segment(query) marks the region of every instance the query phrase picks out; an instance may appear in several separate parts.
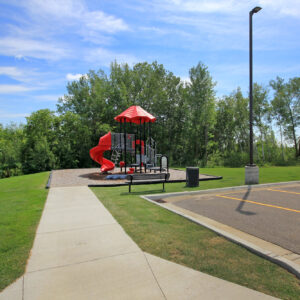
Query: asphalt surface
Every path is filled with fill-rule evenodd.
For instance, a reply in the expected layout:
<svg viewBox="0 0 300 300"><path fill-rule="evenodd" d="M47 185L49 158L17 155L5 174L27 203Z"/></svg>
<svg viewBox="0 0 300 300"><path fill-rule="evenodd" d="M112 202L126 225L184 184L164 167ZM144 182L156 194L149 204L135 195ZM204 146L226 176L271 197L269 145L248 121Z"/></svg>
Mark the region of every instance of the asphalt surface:
<svg viewBox="0 0 300 300"><path fill-rule="evenodd" d="M177 206L217 221L235 228L280 246L296 253L300 254L300 183L292 184L278 185L273 187L250 190L252 188L229 192L175 197L165 200Z"/></svg>

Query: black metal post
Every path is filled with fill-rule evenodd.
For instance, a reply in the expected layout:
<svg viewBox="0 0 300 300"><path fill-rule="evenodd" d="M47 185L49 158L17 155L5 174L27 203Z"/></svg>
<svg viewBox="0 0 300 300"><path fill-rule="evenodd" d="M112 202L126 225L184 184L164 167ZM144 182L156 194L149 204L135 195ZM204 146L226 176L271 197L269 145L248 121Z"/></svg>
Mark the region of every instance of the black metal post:
<svg viewBox="0 0 300 300"><path fill-rule="evenodd" d="M258 11L262 9L260 7L256 7L250 11L249 14L249 119L250 139L250 166L255 166L253 162L253 56L252 27L252 18L253 14L258 12Z"/></svg>
<svg viewBox="0 0 300 300"><path fill-rule="evenodd" d="M156 153L157 155L156 150L156 143L155 140L153 146L154 144L154 166L156 167L157 166L156 163Z"/></svg>
<svg viewBox="0 0 300 300"><path fill-rule="evenodd" d="M141 141L142 135L142 120L140 117L140 174L142 171L142 145Z"/></svg>
<svg viewBox="0 0 300 300"><path fill-rule="evenodd" d="M252 62L253 58L252 49L252 18L253 14L250 10L249 17L249 119L250 139L250 165L253 165L253 94L252 90L253 84L253 66Z"/></svg>
<svg viewBox="0 0 300 300"><path fill-rule="evenodd" d="M126 129L126 117L124 120L124 156L125 160L124 158L125 166L125 174L127 174L127 170L126 169L127 165L126 154L127 147L126 146L127 142Z"/></svg>
<svg viewBox="0 0 300 300"><path fill-rule="evenodd" d="M119 141L119 145L121 152L121 160L122 158L122 145L121 147L122 141L122 133L121 135L122 131L122 120L120 120L120 126Z"/></svg>
<svg viewBox="0 0 300 300"><path fill-rule="evenodd" d="M151 165L153 163L152 160L152 150L151 145L152 147L151 142L151 122L148 122L148 133L149 149L149 156Z"/></svg>
<svg viewBox="0 0 300 300"><path fill-rule="evenodd" d="M135 165L137 162L137 158L136 153L137 155L136 148L136 143L138 131L138 127L136 125L135 131L134 142L135 151L134 155L135 153L134 161ZM136 171L136 165L135 167L135 173Z"/></svg>
<svg viewBox="0 0 300 300"><path fill-rule="evenodd" d="M130 148L130 166L131 168L132 160L132 153L133 155L132 146L132 123L130 120L130 139L131 143Z"/></svg>
<svg viewBox="0 0 300 300"><path fill-rule="evenodd" d="M146 124L144 120L144 156L145 160L144 165L144 170L146 174L146 150L145 152L146 148Z"/></svg>

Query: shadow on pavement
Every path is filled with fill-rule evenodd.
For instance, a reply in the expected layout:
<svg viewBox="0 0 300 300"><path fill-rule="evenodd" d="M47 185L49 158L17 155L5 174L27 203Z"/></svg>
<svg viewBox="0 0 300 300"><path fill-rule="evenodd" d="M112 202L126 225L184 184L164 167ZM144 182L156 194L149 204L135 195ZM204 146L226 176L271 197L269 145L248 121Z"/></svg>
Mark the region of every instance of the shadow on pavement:
<svg viewBox="0 0 300 300"><path fill-rule="evenodd" d="M245 202L244 201L240 201L240 202L237 208L236 207L236 211L242 214L250 216L252 215L256 215L256 213L249 211L243 210L243 208L245 204ZM249 195L250 195L251 191L251 186L249 186L247 192L245 194L242 199L245 200L247 200Z"/></svg>

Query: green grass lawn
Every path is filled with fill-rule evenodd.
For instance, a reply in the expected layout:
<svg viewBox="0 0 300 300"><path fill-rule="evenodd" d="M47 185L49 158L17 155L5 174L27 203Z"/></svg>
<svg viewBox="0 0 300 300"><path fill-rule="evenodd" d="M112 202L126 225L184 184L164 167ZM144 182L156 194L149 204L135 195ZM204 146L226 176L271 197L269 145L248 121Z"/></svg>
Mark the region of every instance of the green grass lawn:
<svg viewBox="0 0 300 300"><path fill-rule="evenodd" d="M49 171L37 174L21 176L4 179L0 179L0 291L24 273L26 264L33 242L37 226L40 219L48 191L45 188L49 174Z"/></svg>
<svg viewBox="0 0 300 300"><path fill-rule="evenodd" d="M200 187L194 189L205 189L226 187L233 186L244 185L245 175L245 168L200 168L200 173L218 176L223 176L222 180L213 181L205 182L200 182ZM267 183L280 182L300 180L300 166L296 167L265 167L259 168L259 183L262 184ZM181 184L181 191L186 190L192 190L189 188L184 188ZM167 192L172 192L168 186Z"/></svg>
<svg viewBox="0 0 300 300"><path fill-rule="evenodd" d="M141 194L161 193L162 184L155 185L132 186L133 193L128 194L128 187L102 188L91 188L105 206L119 222L125 230L144 251L212 275L262 292L283 299L300 299L300 286L299 281L295 276L278 266L217 235L213 232L186 219L157 206L139 197ZM200 188L186 188L184 183L170 183L166 185L166 192L190 191L200 189L207 189L240 185L244 185L244 168L215 168L211 169L200 169L201 173L223 176L223 180L200 182ZM260 168L260 183L277 182L296 180L300 180L300 167L271 167L269 168Z"/></svg>

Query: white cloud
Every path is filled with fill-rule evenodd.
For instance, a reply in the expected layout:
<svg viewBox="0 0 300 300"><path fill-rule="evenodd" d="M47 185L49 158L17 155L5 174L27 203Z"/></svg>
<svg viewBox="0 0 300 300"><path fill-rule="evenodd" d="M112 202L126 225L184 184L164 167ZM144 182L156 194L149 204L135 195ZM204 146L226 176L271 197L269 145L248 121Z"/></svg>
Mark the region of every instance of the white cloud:
<svg viewBox="0 0 300 300"><path fill-rule="evenodd" d="M190 84L191 82L190 77L186 76L187 77L183 77L181 76L180 78L183 83L186 84Z"/></svg>
<svg viewBox="0 0 300 300"><path fill-rule="evenodd" d="M91 30L82 29L81 31L82 39L83 42L86 42L94 44L103 46L106 45L111 45L114 41L114 40L113 36L109 36L109 35L98 32Z"/></svg>
<svg viewBox="0 0 300 300"><path fill-rule="evenodd" d="M89 10L85 4L85 2L80 0L42 0L44 1L36 0L30 0L26 2L24 7L28 10L34 19L38 19L45 18L49 20L54 20L58 21L66 26L74 26L78 28L98 31L103 32L113 33L124 30L128 30L128 25L123 20L112 15L107 14L100 10Z"/></svg>
<svg viewBox="0 0 300 300"><path fill-rule="evenodd" d="M94 11L92 12L86 12L84 15L84 22L87 28L98 31L102 31L110 33L113 33L119 31L128 30L128 25L124 23L122 19L109 15L106 14L101 11Z"/></svg>
<svg viewBox="0 0 300 300"><path fill-rule="evenodd" d="M241 5L242 7L241 1L226 0L212 1L206 0L202 1L194 0L187 1L175 0L167 0L166 3L167 4L169 9L181 9L181 11L191 12L214 13L218 12L227 13L238 10Z"/></svg>
<svg viewBox="0 0 300 300"><path fill-rule="evenodd" d="M33 90L35 90L35 88L29 87L22 85L17 85L1 84L0 87L0 94L13 94L17 93L26 92Z"/></svg>
<svg viewBox="0 0 300 300"><path fill-rule="evenodd" d="M45 15L51 15L57 18L74 18L81 14L86 10L82 1L72 0L63 0L65 1L57 0L46 0L42 1L38 0L28 0L25 2L23 2L23 6L25 7L34 15L40 14Z"/></svg>
<svg viewBox="0 0 300 300"><path fill-rule="evenodd" d="M125 30L129 30L129 26L120 18L102 11L89 9L83 0L29 0L25 1L12 1L11 5L17 6L22 10L15 10L13 18L15 22L4 24L6 35L2 35L0 39L0 55L12 56L18 59L36 58L54 61L74 57L74 53L78 54L85 45L82 41L98 44L111 44L113 40L113 34ZM80 43L73 43L80 38ZM60 38L67 35L69 37L62 39Z"/></svg>
<svg viewBox="0 0 300 300"><path fill-rule="evenodd" d="M31 114L27 113L10 113L2 111L0 111L0 118L4 119L8 119L23 118L27 117Z"/></svg>
<svg viewBox="0 0 300 300"><path fill-rule="evenodd" d="M89 62L92 62L101 66L105 66L107 67L115 60L119 63L127 63L131 65L137 62L139 60L134 56L129 54L119 53L114 52L103 48L96 48L88 51L87 55L85 56L85 60Z"/></svg>
<svg viewBox="0 0 300 300"><path fill-rule="evenodd" d="M55 94L57 95L51 94L43 94L45 95L41 95L33 96L33 98L38 102L54 102L58 101L59 98L63 96L61 95Z"/></svg>
<svg viewBox="0 0 300 300"><path fill-rule="evenodd" d="M4 75L9 77L15 80L19 81L23 83L31 83L34 81L38 81L35 83L40 83L41 76L44 75L40 72L35 71L37 70L27 69L23 69L12 66L0 66L0 75Z"/></svg>
<svg viewBox="0 0 300 300"><path fill-rule="evenodd" d="M260 63L256 62L254 65L254 70L253 70L255 74L263 75L272 74L282 74L297 73L297 72L300 68L300 64L287 65L283 65L279 63L278 64L268 65L264 65ZM236 76L248 76L249 72L249 64L247 63L232 63L228 64L219 64L213 67L212 66L212 71L216 74L224 74L226 77L228 73L229 74Z"/></svg>
<svg viewBox="0 0 300 300"><path fill-rule="evenodd" d="M67 56L69 51L58 45L54 43L41 40L27 39L20 37L14 37L10 37L0 38L0 54L8 56L12 56L20 58L21 57L32 57L40 59L44 59L55 60L63 58Z"/></svg>
<svg viewBox="0 0 300 300"><path fill-rule="evenodd" d="M165 36L169 35L170 36L174 36L177 38L178 36L182 36L184 38L192 38L195 36L194 35L186 31L178 29L172 28L167 28L153 27L155 26L148 27L142 26L138 29L148 33L146 34L148 35L143 37L148 38L153 38L154 36L154 34L160 37L165 35ZM160 40L157 41L160 45L162 41ZM148 34L149 31L150 34ZM157 37L154 38L157 39Z"/></svg>
<svg viewBox="0 0 300 300"><path fill-rule="evenodd" d="M236 50L247 51L248 47L248 26L249 11L258 5L264 9L255 18L255 27L254 25L255 38L260 42L253 45L261 50L276 50L299 49L299 39L295 38L297 33L295 28L299 27L298 21L300 17L300 0L291 0L287 1L281 0L251 0L247 1L229 0L154 0L147 4L147 9L155 14L155 18L164 23L163 26L148 26L139 28L144 31L152 29L152 35L144 34L155 43L158 35L168 35L161 43L165 42L173 43L176 48L179 43L174 42L174 36L182 40L179 47L194 51L213 49L214 51L227 50ZM184 32L189 34L185 36L175 32L176 28ZM289 23L295 21L294 29L290 27ZM287 15L298 18L298 20L290 18L287 19ZM158 30L163 27L163 31Z"/></svg>
<svg viewBox="0 0 300 300"><path fill-rule="evenodd" d="M287 15L299 18L300 16L300 1L298 0L255 0L244 1L236 0L169 0L154 0L154 5L163 9L167 11L179 12L202 13L215 13L231 15L239 15L249 11L256 6L261 6L264 10L269 11L275 12L282 15Z"/></svg>
<svg viewBox="0 0 300 300"><path fill-rule="evenodd" d="M13 78L17 78L23 75L23 72L19 69L15 67L7 66L9 67L0 67L0 75L5 75Z"/></svg>
<svg viewBox="0 0 300 300"><path fill-rule="evenodd" d="M27 61L28 59L22 55L20 54L19 54L14 57L18 60L23 60Z"/></svg>
<svg viewBox="0 0 300 300"><path fill-rule="evenodd" d="M20 85L11 85L14 86L20 86L30 90L41 90L47 88L52 88L64 82L64 77L61 76L52 72L41 72L36 69L26 68L20 68L12 66L0 66L0 75L4 75L9 77L17 81L19 81ZM3 90L11 89L8 87ZM18 91L21 88L17 88Z"/></svg>
<svg viewBox="0 0 300 300"><path fill-rule="evenodd" d="M78 80L82 77L87 75L85 74L73 74L69 73L66 75L66 79L70 81Z"/></svg>
<svg viewBox="0 0 300 300"><path fill-rule="evenodd" d="M258 2L264 9L269 10L267 9L272 10L282 15L290 16L300 18L300 1L298 0L287 0L289 1L283 0L275 0L277 1L271 0L259 0Z"/></svg>

